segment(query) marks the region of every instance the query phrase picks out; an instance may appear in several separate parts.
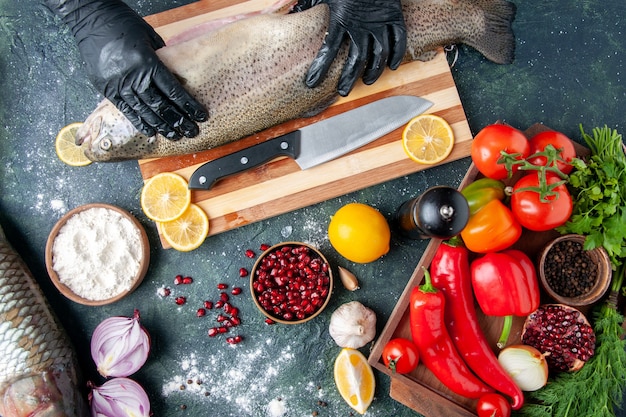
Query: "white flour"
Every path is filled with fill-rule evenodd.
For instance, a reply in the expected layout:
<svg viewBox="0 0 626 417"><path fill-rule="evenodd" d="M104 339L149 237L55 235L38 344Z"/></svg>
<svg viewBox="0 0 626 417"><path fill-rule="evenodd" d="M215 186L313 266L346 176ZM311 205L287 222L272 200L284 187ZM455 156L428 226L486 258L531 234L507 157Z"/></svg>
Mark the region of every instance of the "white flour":
<svg viewBox="0 0 626 417"><path fill-rule="evenodd" d="M133 278L138 273L142 251L142 244L139 232L131 221L116 211L100 207L96 207L74 214L60 230L54 242L52 251L53 261L53 269L57 272L60 282L70 288L75 294L90 300L102 300L110 298L130 289Z"/></svg>

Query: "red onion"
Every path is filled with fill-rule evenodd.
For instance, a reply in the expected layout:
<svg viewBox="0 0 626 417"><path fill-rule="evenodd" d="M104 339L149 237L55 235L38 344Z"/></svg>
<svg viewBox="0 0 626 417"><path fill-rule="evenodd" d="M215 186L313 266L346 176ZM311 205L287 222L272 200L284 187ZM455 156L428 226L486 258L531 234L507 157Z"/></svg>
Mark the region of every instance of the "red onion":
<svg viewBox="0 0 626 417"><path fill-rule="evenodd" d="M136 382L128 378L113 378L99 387L91 386L91 392L89 396L92 417L150 417L150 404L149 399L144 389Z"/></svg>
<svg viewBox="0 0 626 417"><path fill-rule="evenodd" d="M150 348L150 336L139 322L139 311L135 308L133 317L111 317L101 322L93 332L91 342L91 354L99 373L105 377L126 377L136 372L146 362Z"/></svg>

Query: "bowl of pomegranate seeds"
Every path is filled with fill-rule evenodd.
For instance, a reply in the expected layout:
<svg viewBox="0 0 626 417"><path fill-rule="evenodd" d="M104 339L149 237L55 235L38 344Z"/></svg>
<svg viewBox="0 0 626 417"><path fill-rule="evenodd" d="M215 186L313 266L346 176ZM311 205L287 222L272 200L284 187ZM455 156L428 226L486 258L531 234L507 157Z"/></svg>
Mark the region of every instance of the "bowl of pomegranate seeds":
<svg viewBox="0 0 626 417"><path fill-rule="evenodd" d="M271 320L285 324L297 324L305 322L317 316L327 305L331 295L333 284L332 270L326 258L315 248L310 245L300 242L285 242L273 246L262 253L254 265L250 279L250 286L254 302L261 312Z"/></svg>

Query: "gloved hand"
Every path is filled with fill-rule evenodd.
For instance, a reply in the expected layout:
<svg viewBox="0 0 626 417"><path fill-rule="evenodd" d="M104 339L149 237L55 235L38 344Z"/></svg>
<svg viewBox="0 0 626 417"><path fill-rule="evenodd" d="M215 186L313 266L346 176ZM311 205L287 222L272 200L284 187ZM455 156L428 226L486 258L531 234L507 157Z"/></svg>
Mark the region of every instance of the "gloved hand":
<svg viewBox="0 0 626 417"><path fill-rule="evenodd" d="M196 123L208 119L207 110L188 93L159 59L154 51L166 45L161 37L135 12L120 0L46 0L48 5L71 29L86 65L86 69L93 84L102 94L115 104L132 123L144 134L151 136L157 132L171 139L178 139L183 136L192 137L198 134L199 130Z"/></svg>
<svg viewBox="0 0 626 417"><path fill-rule="evenodd" d="M323 2L328 3L330 10L330 21L327 35L323 45L308 70L306 84L310 87L315 87L322 81L336 56L344 39L348 36L350 42L348 58L344 66L338 85L338 93L343 96L348 95L357 79L362 75L365 84L371 84L376 81L388 64L391 69L396 69L400 64L406 51L406 30L400 0L312 0L311 5Z"/></svg>

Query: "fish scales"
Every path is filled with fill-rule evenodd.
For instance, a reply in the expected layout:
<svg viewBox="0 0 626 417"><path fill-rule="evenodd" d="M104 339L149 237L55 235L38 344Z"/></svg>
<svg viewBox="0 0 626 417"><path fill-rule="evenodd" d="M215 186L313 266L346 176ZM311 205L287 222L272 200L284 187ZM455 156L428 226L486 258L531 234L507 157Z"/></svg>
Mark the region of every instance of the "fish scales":
<svg viewBox="0 0 626 417"><path fill-rule="evenodd" d="M57 417L82 417L88 415L85 403L77 387L80 379L75 353L72 344L55 316L36 281L19 255L7 241L2 229L0 227L0 415L4 417L40 416Z"/></svg>
<svg viewBox="0 0 626 417"><path fill-rule="evenodd" d="M304 83L307 70L324 40L329 18L327 5L321 4L301 12L289 14L263 14L240 20L187 41L162 48L156 52L169 69L182 81L186 89L209 108L210 118L201 124L198 137L173 141L158 135L149 138L142 134L107 100L103 100L78 131L76 139L89 159L96 161L113 161L189 154L217 147L287 121L316 114L330 105L337 97L336 86L347 55L347 45L342 48L321 85L311 89ZM438 47L456 43L464 43L475 48L490 60L501 64L512 63L515 46L511 25L515 15L515 5L505 0L403 0L402 4L407 30L407 51L405 61L432 59Z"/></svg>

